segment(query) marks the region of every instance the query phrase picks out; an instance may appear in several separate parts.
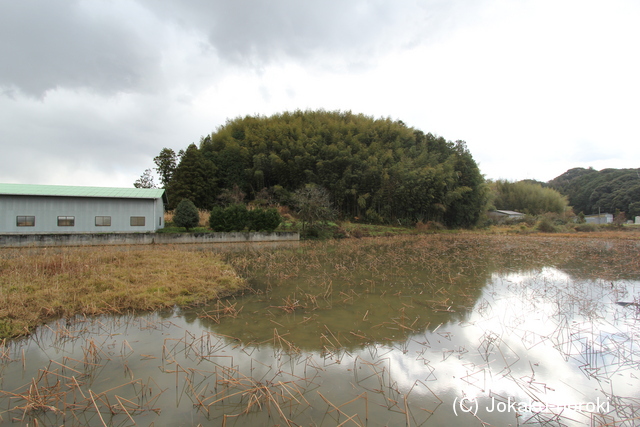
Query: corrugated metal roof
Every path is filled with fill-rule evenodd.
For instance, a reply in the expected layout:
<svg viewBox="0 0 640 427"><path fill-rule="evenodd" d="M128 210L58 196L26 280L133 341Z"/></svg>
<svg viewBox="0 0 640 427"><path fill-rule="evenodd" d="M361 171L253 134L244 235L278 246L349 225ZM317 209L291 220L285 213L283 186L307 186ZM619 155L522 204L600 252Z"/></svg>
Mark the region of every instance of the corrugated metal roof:
<svg viewBox="0 0 640 427"><path fill-rule="evenodd" d="M129 188L96 187L76 186L42 185L20 184L6 184L0 183L0 195L20 195L43 196L91 197L104 198L139 198L154 199L163 197L165 190L161 189Z"/></svg>
<svg viewBox="0 0 640 427"><path fill-rule="evenodd" d="M520 215L524 216L524 214L519 212L508 210L495 210L495 212L496 212L507 215L511 215L520 216Z"/></svg>

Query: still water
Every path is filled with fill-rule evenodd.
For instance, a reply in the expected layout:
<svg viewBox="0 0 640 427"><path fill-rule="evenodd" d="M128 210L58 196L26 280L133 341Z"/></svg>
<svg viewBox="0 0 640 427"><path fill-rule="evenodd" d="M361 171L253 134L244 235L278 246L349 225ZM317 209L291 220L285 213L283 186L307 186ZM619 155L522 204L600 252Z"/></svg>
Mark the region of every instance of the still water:
<svg viewBox="0 0 640 427"><path fill-rule="evenodd" d="M358 244L341 242L233 252L224 256L249 280L254 291L207 307L134 316L65 319L40 328L32 336L0 346L1 391L0 396L0 425L179 426L214 425L240 426L303 425L331 426L548 425L638 425L640 418L640 280L606 259L616 244L584 243L580 254L540 242L521 248L519 241L493 255L477 241L424 242L412 237L389 242L376 239Z"/></svg>

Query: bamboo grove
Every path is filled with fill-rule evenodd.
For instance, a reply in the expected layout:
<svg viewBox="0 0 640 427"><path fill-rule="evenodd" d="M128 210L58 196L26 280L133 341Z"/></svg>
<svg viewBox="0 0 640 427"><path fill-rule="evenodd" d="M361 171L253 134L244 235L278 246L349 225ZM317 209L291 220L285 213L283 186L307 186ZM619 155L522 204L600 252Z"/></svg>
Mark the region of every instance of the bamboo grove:
<svg viewBox="0 0 640 427"><path fill-rule="evenodd" d="M221 202L225 193L246 194L250 200L269 200L284 205L292 205L292 192L309 185L323 187L330 193L331 201L339 216L368 222L405 224L430 221L438 221L450 227L469 227L477 222L486 204L487 187L478 166L463 141L452 142L407 126L403 122L340 111L298 111L269 116L247 116L229 120L214 132L201 138L199 145L192 144L178 155L166 147L154 160L173 207L184 198L191 199L200 209L210 209Z"/></svg>

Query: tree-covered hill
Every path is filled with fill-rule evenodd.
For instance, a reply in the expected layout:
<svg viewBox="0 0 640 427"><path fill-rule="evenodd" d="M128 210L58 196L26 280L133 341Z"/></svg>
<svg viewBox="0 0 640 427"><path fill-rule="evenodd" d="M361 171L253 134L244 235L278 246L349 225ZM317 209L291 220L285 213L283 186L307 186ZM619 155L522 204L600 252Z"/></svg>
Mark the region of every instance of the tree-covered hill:
<svg viewBox="0 0 640 427"><path fill-rule="evenodd" d="M218 202L221 194L240 191L253 199L267 196L283 204L290 204L292 192L311 184L326 188L336 209L343 218L357 218L372 222L412 223L433 220L454 227L473 226L485 207L487 189L478 167L463 141L452 142L407 126L402 122L345 112L320 110L287 112L270 116L247 116L230 120L211 134L201 139L199 146L192 144L179 157L165 148L155 160L172 205L184 198L191 199L198 207L208 209Z"/></svg>
<svg viewBox="0 0 640 427"><path fill-rule="evenodd" d="M626 213L628 219L640 214L640 169L605 169L598 171L591 168L573 168L548 182L549 186L567 196L571 205L576 213L597 214L599 209L603 212L614 213L618 211Z"/></svg>

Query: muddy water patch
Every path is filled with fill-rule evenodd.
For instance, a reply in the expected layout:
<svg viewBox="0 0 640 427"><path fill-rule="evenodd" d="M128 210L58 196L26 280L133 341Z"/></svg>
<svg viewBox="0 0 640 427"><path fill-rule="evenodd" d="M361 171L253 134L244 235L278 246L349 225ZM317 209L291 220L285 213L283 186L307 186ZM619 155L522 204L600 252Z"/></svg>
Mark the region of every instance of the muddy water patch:
<svg viewBox="0 0 640 427"><path fill-rule="evenodd" d="M497 425L519 424L547 425L634 425L640 406L640 367L638 314L637 305L620 306L617 301L636 302L640 296L640 285L631 268L619 269L625 247L595 248L601 257L580 270L580 259L594 253L585 242L565 247L552 241L439 238L431 241L414 237L395 240L367 240L360 247L339 242L255 253L229 255L229 261L254 283L257 292L194 310L135 316L83 318L49 324L27 339L4 343L0 351L2 375L1 415L3 425L63 425L341 425Z"/></svg>

